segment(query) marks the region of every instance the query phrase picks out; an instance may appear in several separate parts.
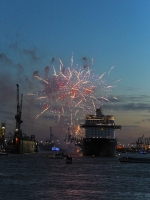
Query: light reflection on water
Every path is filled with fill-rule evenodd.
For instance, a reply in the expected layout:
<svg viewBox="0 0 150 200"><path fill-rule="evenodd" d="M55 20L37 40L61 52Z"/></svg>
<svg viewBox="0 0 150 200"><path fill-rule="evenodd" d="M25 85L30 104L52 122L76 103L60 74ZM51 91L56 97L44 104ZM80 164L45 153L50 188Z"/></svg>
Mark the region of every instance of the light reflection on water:
<svg viewBox="0 0 150 200"><path fill-rule="evenodd" d="M150 181L150 164L142 163L120 163L117 157L113 158L103 158L97 157L93 158L86 156L73 156L73 164L66 165L64 159L53 159L46 157L47 153L40 153L34 154L14 155L2 156L0 158L0 200L14 200L33 200L62 199L94 199L92 200L101 199L119 199L117 200L124 199L150 199L150 193L149 189Z"/></svg>

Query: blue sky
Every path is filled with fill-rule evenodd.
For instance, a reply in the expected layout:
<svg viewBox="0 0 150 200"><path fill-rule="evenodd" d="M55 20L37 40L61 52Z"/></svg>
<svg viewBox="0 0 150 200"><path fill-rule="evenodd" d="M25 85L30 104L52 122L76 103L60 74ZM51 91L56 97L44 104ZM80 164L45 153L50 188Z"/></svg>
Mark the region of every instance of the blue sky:
<svg viewBox="0 0 150 200"><path fill-rule="evenodd" d="M149 77L150 71L150 1L132 0L55 0L57 1L47 0L43 1L37 0L27 0L23 1L15 0L0 0L0 62L1 96L0 121L7 123L7 131L13 132L15 123L14 120L16 102L16 81L19 82L21 92L26 93L36 91L25 84L27 79L36 83L32 76L34 71L39 71L40 76L44 76L44 68L50 65L51 58L60 59L67 68L70 64L70 59L73 51L75 64L82 65L82 58L85 56L90 64L93 58L93 69L95 73L100 75L109 71L112 66L114 66L113 70L104 78L111 84L119 79L110 95L111 102L104 105L104 113L114 115L116 119L116 124L122 125L122 130L116 132L117 138L123 143L134 142L144 134L146 138L149 137L150 105L149 95L150 89L149 90L150 81ZM23 129L30 134L35 133L38 139L45 138L48 133L51 123L48 119L43 122L44 116L43 116L34 121L37 108L33 101L29 106L27 99L24 99L24 120ZM26 116L30 116L30 124L32 121L32 127L26 119ZM59 64L56 64L56 69L59 70ZM117 97L117 100L112 99L112 96ZM40 87L40 83L36 88Z"/></svg>

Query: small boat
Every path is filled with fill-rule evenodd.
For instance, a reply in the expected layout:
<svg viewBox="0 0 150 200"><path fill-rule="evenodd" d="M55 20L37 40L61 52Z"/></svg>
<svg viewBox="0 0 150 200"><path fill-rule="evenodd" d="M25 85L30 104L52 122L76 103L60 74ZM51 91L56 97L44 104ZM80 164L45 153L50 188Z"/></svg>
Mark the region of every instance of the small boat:
<svg viewBox="0 0 150 200"><path fill-rule="evenodd" d="M54 154L50 155L47 155L47 157L55 159L64 159L65 155L66 154L60 153L55 153L57 154L52 155Z"/></svg>
<svg viewBox="0 0 150 200"><path fill-rule="evenodd" d="M0 156L3 155L8 155L8 152L6 152L3 150L0 151Z"/></svg>
<svg viewBox="0 0 150 200"><path fill-rule="evenodd" d="M66 156L66 164L72 164L72 157L70 156Z"/></svg>
<svg viewBox="0 0 150 200"><path fill-rule="evenodd" d="M121 162L135 163L150 163L150 158L137 157L133 157L127 156L125 157L120 157L119 160Z"/></svg>

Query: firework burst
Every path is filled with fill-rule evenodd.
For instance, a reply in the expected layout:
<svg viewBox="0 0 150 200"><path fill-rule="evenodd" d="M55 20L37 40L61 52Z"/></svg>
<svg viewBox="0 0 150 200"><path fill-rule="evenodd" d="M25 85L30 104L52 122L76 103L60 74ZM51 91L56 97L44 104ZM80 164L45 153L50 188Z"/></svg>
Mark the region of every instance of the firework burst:
<svg viewBox="0 0 150 200"><path fill-rule="evenodd" d="M37 79L38 79L42 87L41 91L38 93L38 97L35 98L40 106L41 104L42 111L36 117L36 119L42 115L46 112L50 115L57 117L57 121L59 125L64 126L71 127L75 126L75 124L79 123L79 120L84 118L86 114L93 114L96 108L102 106L104 103L109 102L108 96L110 95L111 91L114 86L108 85L106 80L104 79L105 73L101 75L95 75L92 68L88 65L84 65L80 67L77 65L73 66L73 55L71 58L71 66L67 68L64 68L63 62L58 58L60 65L60 69L57 73L54 64L55 59L53 58L51 62L52 66L51 67L54 73L50 78L49 75L50 68L48 67L45 68L45 78L40 77L37 70L32 75ZM81 58L85 61L87 61L86 57ZM108 73L114 68L113 66ZM92 61L93 64L93 58Z"/></svg>

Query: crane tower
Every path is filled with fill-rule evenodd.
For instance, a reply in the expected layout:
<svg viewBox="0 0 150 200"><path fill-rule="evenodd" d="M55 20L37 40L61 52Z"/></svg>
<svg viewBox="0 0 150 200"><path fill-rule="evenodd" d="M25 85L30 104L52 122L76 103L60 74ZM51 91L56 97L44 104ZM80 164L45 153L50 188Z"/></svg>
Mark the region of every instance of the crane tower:
<svg viewBox="0 0 150 200"><path fill-rule="evenodd" d="M17 88L17 114L15 115L16 123L15 131L15 135L21 137L22 136L22 132L20 128L21 127L21 123L23 123L22 118L21 120L22 112L22 108L23 94L21 94L21 100L19 104L19 86L20 85L16 84Z"/></svg>

